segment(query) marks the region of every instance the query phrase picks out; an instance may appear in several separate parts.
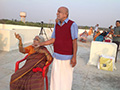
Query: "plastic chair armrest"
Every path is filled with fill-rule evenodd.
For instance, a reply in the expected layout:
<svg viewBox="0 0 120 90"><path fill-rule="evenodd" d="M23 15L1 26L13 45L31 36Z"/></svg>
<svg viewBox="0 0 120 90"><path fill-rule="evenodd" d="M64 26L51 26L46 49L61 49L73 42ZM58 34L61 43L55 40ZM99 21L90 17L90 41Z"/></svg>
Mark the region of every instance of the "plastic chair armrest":
<svg viewBox="0 0 120 90"><path fill-rule="evenodd" d="M52 62L48 63L48 64L44 66L42 76L45 77L46 71L46 70Z"/></svg>
<svg viewBox="0 0 120 90"><path fill-rule="evenodd" d="M25 59L29 56L27 54L24 58L16 62L15 67L15 73L19 68L19 63L20 63L25 60L27 60Z"/></svg>

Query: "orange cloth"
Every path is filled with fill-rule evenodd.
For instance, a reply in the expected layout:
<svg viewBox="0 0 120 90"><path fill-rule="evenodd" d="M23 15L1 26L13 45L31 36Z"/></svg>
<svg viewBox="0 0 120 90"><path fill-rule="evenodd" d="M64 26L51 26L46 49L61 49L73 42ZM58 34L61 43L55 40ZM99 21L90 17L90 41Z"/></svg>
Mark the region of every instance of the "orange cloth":
<svg viewBox="0 0 120 90"><path fill-rule="evenodd" d="M27 54L30 55L34 53L35 53L34 47L31 45L24 48L25 49L25 53L29 53Z"/></svg>
<svg viewBox="0 0 120 90"><path fill-rule="evenodd" d="M91 26L88 33L88 35L91 35L93 32L93 28Z"/></svg>
<svg viewBox="0 0 120 90"><path fill-rule="evenodd" d="M90 29L88 33L88 35L90 35L94 32Z"/></svg>
<svg viewBox="0 0 120 90"><path fill-rule="evenodd" d="M97 37L101 34L98 30L96 33L96 34L93 39L95 41Z"/></svg>

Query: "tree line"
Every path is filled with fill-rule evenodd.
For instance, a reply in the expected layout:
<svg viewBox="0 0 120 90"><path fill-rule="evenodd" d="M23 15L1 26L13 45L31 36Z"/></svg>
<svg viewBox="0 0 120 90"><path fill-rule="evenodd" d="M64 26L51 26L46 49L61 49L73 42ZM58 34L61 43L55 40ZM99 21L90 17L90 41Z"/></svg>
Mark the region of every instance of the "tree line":
<svg viewBox="0 0 120 90"><path fill-rule="evenodd" d="M44 27L53 28L54 26L54 24L52 23L48 23L34 22L30 22L26 21L25 23L21 21L16 20L15 18L15 20L11 19L13 20L4 19L0 19L0 23L3 24L10 24L17 25L30 26L40 27ZM91 26L78 26L79 29L89 29ZM109 30L107 28L103 28L99 27L100 30ZM91 27L93 27L94 30L94 26Z"/></svg>

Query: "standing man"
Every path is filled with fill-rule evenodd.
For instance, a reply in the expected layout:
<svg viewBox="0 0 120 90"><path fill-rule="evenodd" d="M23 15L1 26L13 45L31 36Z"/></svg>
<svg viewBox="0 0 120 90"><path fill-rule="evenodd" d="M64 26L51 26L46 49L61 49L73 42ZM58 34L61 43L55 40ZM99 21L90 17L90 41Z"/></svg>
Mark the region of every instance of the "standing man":
<svg viewBox="0 0 120 90"><path fill-rule="evenodd" d="M115 60L116 63L117 61L117 56L119 48L120 40L120 20L117 20L116 23L116 27L114 29L113 39L113 43L116 43L117 45L117 50Z"/></svg>
<svg viewBox="0 0 120 90"><path fill-rule="evenodd" d="M94 30L93 37L93 39L98 29L99 25L100 24L96 24Z"/></svg>
<svg viewBox="0 0 120 90"><path fill-rule="evenodd" d="M74 21L68 19L69 13L68 8L64 7L60 7L57 12L57 18L58 22L55 25L53 33L51 39L45 42L39 44L41 45L39 46L44 45L48 45L53 43L54 51L53 55L54 59L53 61L51 75L50 90L71 90L72 86L73 72L73 68L76 64L77 63L76 61L77 45L78 31L78 27Z"/></svg>

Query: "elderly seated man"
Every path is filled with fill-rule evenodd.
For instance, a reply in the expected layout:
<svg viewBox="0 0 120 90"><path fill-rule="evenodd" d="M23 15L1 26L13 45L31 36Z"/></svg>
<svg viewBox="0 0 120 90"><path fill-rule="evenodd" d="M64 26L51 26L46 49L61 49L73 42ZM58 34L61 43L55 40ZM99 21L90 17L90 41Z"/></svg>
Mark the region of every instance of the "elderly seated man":
<svg viewBox="0 0 120 90"><path fill-rule="evenodd" d="M19 51L24 54L28 53L26 54L30 55L27 57L25 65L14 73L11 77L10 86L10 90L44 90L44 80L42 76L42 72L36 71L38 72L34 72L36 68L38 69L42 68L50 62L51 62L53 58L52 57L48 50L43 46L38 47L40 46L37 44L44 41L44 38L40 36L35 36L35 38L33 40L33 44L29 46L25 47L23 47L22 40L22 39L20 35L15 33L15 37L19 40Z"/></svg>

